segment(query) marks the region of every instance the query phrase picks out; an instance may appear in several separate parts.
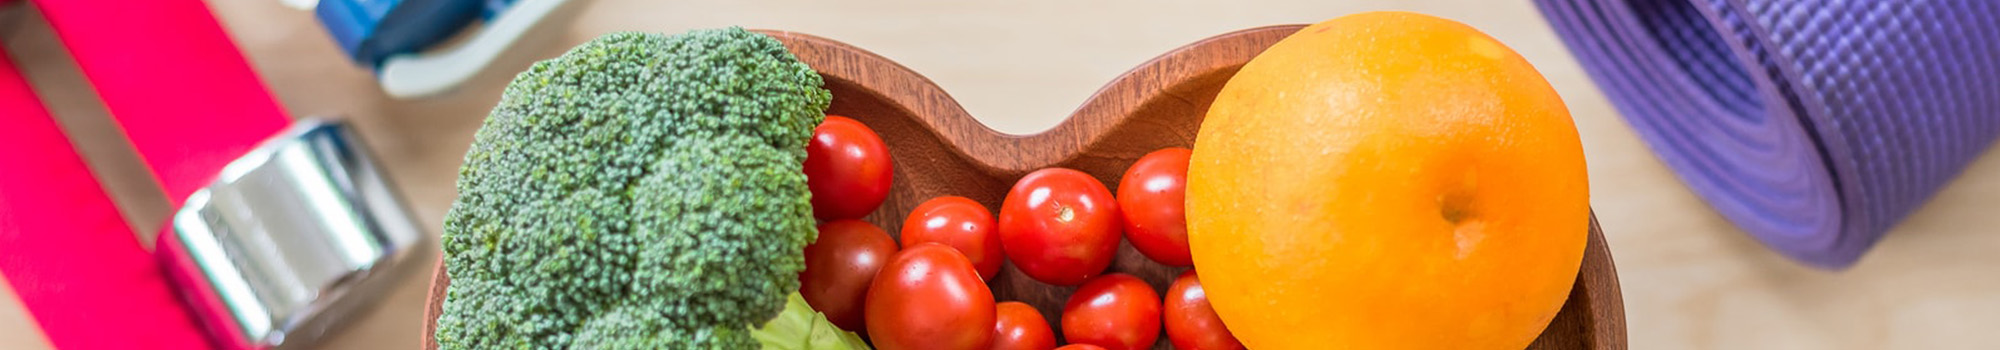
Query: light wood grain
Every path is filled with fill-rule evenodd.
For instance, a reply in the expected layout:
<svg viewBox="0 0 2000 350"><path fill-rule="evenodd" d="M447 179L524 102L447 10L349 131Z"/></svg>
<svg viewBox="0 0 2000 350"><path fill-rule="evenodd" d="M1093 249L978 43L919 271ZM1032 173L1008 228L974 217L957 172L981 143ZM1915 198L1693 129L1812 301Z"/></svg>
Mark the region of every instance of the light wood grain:
<svg viewBox="0 0 2000 350"><path fill-rule="evenodd" d="M1010 184L1027 172L1046 167L1064 167L1085 171L1114 189L1125 168L1145 153L1165 147L1192 147L1200 123L1214 97L1228 78L1259 52L1303 26L1289 25L1257 28L1224 34L1181 47L1132 69L1097 92L1064 121L1050 131L1028 135L1003 134L986 127L964 111L950 95L919 74L878 55L832 40L794 32L762 31L784 42L800 59L822 74L835 99L828 113L852 117L874 128L888 144L897 168L889 197L876 213L865 218L894 235L901 229L902 220L918 203L940 196L966 196L996 211ZM1615 270L1596 221L1592 219L1585 259L1569 301L1531 349L1625 349L1624 315ZM1045 317L1058 314L1074 287L1049 285L1033 280L1009 263L989 284L997 300L1021 301L1037 307ZM1160 292L1185 268L1163 266L1146 258L1124 240L1109 271L1135 275ZM430 337L450 280L440 263L434 273L426 314L425 349L437 348ZM1047 317L1052 326L1060 328L1060 318ZM1154 348L1169 349L1171 344L1161 341Z"/></svg>

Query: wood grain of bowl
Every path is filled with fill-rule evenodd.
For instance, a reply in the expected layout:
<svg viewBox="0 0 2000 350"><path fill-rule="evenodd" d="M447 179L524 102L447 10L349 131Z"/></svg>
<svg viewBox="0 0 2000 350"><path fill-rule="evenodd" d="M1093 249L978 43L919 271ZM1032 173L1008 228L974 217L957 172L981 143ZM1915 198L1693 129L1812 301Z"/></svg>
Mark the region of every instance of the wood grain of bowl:
<svg viewBox="0 0 2000 350"><path fill-rule="evenodd" d="M1238 69L1259 52L1304 26L1287 25L1249 29L1216 36L1173 50L1123 74L1097 92L1065 121L1049 131L1031 135L1011 135L991 130L969 115L956 101L930 80L886 58L833 40L786 31L760 31L782 41L798 58L821 73L834 97L829 113L851 117L868 125L886 139L896 166L891 194L877 212L865 219L894 234L900 231L903 217L925 200L944 195L966 196L996 210L1014 179L1043 167L1067 167L1089 173L1114 189L1124 169L1145 153L1164 147L1192 147L1201 120L1217 92ZM1626 345L1623 307L1616 272L1594 216L1584 262L1566 305L1529 349L1625 349ZM990 284L998 300L1020 300L1035 306L1056 325L1062 304L1074 288L1038 283L1008 263ZM1123 241L1111 270L1140 276L1161 291L1182 269L1152 263ZM438 348L432 336L449 281L440 262L436 269L427 305L423 349ZM1156 349L1171 348L1163 334Z"/></svg>

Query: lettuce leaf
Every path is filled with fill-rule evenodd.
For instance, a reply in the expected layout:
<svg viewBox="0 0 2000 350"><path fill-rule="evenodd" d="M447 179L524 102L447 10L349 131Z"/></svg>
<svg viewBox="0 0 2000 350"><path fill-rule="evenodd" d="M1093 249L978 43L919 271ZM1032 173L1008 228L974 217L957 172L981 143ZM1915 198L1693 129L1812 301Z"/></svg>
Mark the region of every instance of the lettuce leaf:
<svg viewBox="0 0 2000 350"><path fill-rule="evenodd" d="M760 342L765 350L872 350L859 335L839 328L833 324L821 313L811 308L800 293L794 292L789 295L786 307L779 315L761 327L752 329L752 336Z"/></svg>

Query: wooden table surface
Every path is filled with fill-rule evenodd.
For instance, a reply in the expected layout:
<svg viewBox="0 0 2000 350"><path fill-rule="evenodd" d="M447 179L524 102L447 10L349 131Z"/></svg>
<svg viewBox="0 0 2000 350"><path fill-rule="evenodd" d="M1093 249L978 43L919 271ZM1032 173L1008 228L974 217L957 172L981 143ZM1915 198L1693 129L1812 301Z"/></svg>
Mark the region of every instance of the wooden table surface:
<svg viewBox="0 0 2000 350"><path fill-rule="evenodd" d="M692 28L732 25L800 31L844 41L892 58L938 82L974 115L1002 132L1029 133L1050 127L1116 74L1167 50L1210 35L1262 25L1312 22L1368 9L1406 9L1446 16L1480 27L1522 53L1548 77L1570 105L1584 139L1594 190L1593 200L1621 275L1632 345L1644 349L2000 349L2000 291L2000 253L2000 178L2000 156L1988 155L1900 226L1855 268L1838 274L1805 268L1764 249L1701 202L1654 157L1620 119L1526 0L1482 1L1092 1L948 2L868 0L828 1L707 1L575 0L573 19L539 29L540 42L516 50L458 92L428 100L400 101L383 96L368 72L348 64L309 13L284 7L276 0L209 0L212 7L271 88L294 115L341 115L355 124L433 235L452 198L455 172L472 134L508 79L531 62L606 32L625 30L676 32ZM40 18L27 6L16 4L0 9L0 41L70 132L138 232L155 232L165 217L167 204ZM325 349L414 349L420 332L426 274L418 272ZM0 284L0 349L41 349L49 347L10 291Z"/></svg>

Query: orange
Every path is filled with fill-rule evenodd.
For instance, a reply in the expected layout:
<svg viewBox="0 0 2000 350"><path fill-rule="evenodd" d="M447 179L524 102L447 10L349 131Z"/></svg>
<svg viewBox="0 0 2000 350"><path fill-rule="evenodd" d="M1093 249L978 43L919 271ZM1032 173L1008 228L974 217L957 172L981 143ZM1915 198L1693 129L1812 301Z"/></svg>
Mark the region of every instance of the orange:
<svg viewBox="0 0 2000 350"><path fill-rule="evenodd" d="M1248 63L1222 88L1199 132L1188 175L1187 214L1192 253L1211 302L1228 328L1250 349L1522 349L1538 336L1565 302L1581 262L1588 231L1588 186L1582 147L1567 108L1547 81L1517 53L1468 25L1419 13L1380 12L1351 15L1312 25L1280 41Z"/></svg>

